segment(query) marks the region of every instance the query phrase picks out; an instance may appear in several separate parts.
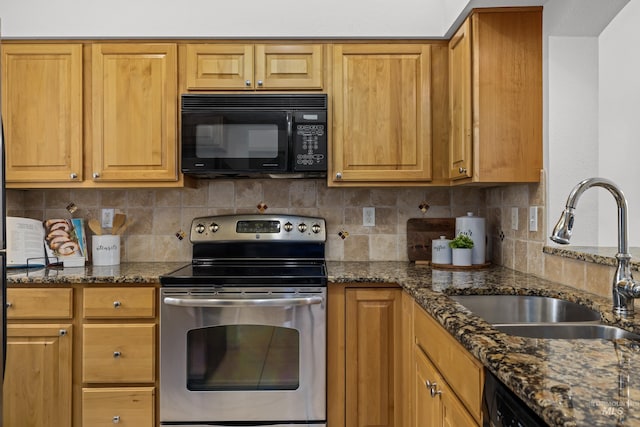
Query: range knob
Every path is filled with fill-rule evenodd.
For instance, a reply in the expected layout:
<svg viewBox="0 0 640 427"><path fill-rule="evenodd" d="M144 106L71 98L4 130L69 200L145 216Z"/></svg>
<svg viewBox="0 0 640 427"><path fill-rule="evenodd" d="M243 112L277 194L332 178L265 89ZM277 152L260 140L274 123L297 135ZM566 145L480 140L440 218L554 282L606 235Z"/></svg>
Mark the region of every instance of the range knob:
<svg viewBox="0 0 640 427"><path fill-rule="evenodd" d="M293 224L290 222L286 222L283 226L284 230L287 232L289 232L293 230Z"/></svg>
<svg viewBox="0 0 640 427"><path fill-rule="evenodd" d="M219 225L216 223L211 223L209 226L209 230L214 233L218 231L219 229Z"/></svg>
<svg viewBox="0 0 640 427"><path fill-rule="evenodd" d="M202 224L197 224L194 228L197 233L202 234L205 230L205 226Z"/></svg>
<svg viewBox="0 0 640 427"><path fill-rule="evenodd" d="M298 226L298 228L299 232L304 233L307 229L307 225L304 223L300 223Z"/></svg>
<svg viewBox="0 0 640 427"><path fill-rule="evenodd" d="M314 223L311 228L311 229L314 234L318 234L321 230L321 226L319 225L320 224Z"/></svg>

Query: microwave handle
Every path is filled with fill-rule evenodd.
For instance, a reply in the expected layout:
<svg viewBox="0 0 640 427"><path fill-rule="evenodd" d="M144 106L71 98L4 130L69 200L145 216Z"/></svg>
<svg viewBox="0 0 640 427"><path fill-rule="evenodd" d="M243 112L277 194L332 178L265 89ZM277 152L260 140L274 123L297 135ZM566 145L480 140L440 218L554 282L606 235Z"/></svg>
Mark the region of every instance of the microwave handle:
<svg viewBox="0 0 640 427"><path fill-rule="evenodd" d="M286 113L287 127L287 134L290 140L292 138L293 132L293 116L292 112L288 112Z"/></svg>
<svg viewBox="0 0 640 427"><path fill-rule="evenodd" d="M266 307L289 306L299 306L319 304L323 303L323 298L319 296L312 296L308 297L284 298L228 299L190 299L166 297L163 300L165 304L170 305L188 307L238 307L259 306Z"/></svg>

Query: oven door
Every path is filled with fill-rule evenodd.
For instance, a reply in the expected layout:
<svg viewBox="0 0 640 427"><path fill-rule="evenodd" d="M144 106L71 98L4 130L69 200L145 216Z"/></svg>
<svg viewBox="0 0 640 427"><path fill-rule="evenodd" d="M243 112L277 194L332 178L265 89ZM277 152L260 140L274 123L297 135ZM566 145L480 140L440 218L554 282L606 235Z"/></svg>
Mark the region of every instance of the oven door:
<svg viewBox="0 0 640 427"><path fill-rule="evenodd" d="M182 148L182 171L186 173L211 175L267 173L285 173L289 167L288 162L292 123L292 114L286 111L215 111L201 112L183 111L181 140Z"/></svg>
<svg viewBox="0 0 640 427"><path fill-rule="evenodd" d="M161 288L160 305L160 418L162 423L235 423L267 422L285 425L290 422L314 424L326 421L326 288L301 288L298 293L294 289L218 288Z"/></svg>

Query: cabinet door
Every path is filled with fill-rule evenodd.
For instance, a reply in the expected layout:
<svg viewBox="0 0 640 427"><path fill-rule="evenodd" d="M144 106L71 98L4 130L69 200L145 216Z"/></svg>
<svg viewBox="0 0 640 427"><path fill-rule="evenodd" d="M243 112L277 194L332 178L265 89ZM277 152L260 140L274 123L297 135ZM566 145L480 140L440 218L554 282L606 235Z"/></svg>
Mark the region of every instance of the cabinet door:
<svg viewBox="0 0 640 427"><path fill-rule="evenodd" d="M431 395L431 386L434 382L439 387L439 376L435 368L421 350L417 347L415 347L414 355L415 361L414 379L413 386L415 415L414 414L412 427L431 427L442 426L442 407L439 395Z"/></svg>
<svg viewBox="0 0 640 427"><path fill-rule="evenodd" d="M442 382L442 387L440 387L442 404L442 423L443 427L477 427L480 425L474 419L466 410L464 406L456 397L452 390L448 387L446 383Z"/></svg>
<svg viewBox="0 0 640 427"><path fill-rule="evenodd" d="M499 10L475 10L471 18L473 78L473 125L474 163L473 182L539 182L542 163L542 8L517 9L511 12L508 8Z"/></svg>
<svg viewBox="0 0 640 427"><path fill-rule="evenodd" d="M323 45L317 44L273 45L255 45L255 77L257 89L323 89Z"/></svg>
<svg viewBox="0 0 640 427"><path fill-rule="evenodd" d="M430 46L423 44L393 44L387 45L365 44L334 46L334 74L333 145L332 163L330 175L332 184L346 183L372 183L425 182L431 180L431 125L430 102Z"/></svg>
<svg viewBox="0 0 640 427"><path fill-rule="evenodd" d="M82 44L6 44L2 44L2 113L6 145L6 183L56 181L82 181L83 143Z"/></svg>
<svg viewBox="0 0 640 427"><path fill-rule="evenodd" d="M93 168L92 173L95 181L174 181L178 180L177 145L177 58L176 44L94 44L92 62L93 112Z"/></svg>
<svg viewBox="0 0 640 427"><path fill-rule="evenodd" d="M72 326L68 324L8 324L7 329L7 346L5 375L3 389L3 425L14 427L71 427L72 387Z"/></svg>
<svg viewBox="0 0 640 427"><path fill-rule="evenodd" d="M450 133L449 154L450 166L449 179L468 178L472 176L472 129L471 70L471 28L470 19L467 19L449 42L449 71L450 75L449 86L450 118Z"/></svg>
<svg viewBox="0 0 640 427"><path fill-rule="evenodd" d="M186 48L186 82L188 90L237 90L254 88L253 75L253 44L189 44Z"/></svg>
<svg viewBox="0 0 640 427"><path fill-rule="evenodd" d="M346 331L345 335L346 349L345 369L346 373L346 426L355 427L400 427L402 423L402 415L400 410L401 392L401 289L361 289L353 288L345 291Z"/></svg>

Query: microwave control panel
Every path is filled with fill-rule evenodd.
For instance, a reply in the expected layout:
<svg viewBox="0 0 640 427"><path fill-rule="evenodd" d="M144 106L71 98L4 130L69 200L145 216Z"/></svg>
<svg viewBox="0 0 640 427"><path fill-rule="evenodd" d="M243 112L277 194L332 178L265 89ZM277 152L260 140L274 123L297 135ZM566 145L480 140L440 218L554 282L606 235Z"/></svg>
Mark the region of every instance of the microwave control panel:
<svg viewBox="0 0 640 427"><path fill-rule="evenodd" d="M294 139L293 150L294 170L299 171L327 171L327 146L326 123L326 111L319 112L296 112L294 115Z"/></svg>

